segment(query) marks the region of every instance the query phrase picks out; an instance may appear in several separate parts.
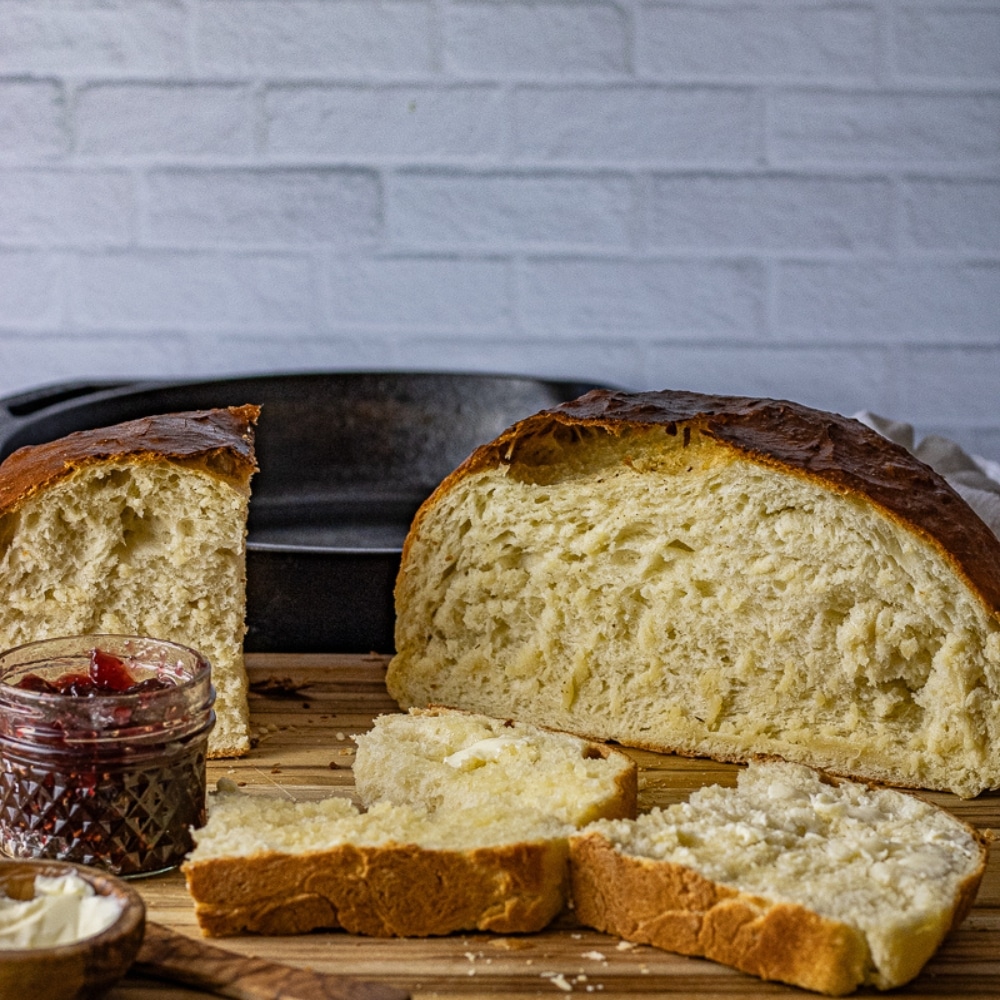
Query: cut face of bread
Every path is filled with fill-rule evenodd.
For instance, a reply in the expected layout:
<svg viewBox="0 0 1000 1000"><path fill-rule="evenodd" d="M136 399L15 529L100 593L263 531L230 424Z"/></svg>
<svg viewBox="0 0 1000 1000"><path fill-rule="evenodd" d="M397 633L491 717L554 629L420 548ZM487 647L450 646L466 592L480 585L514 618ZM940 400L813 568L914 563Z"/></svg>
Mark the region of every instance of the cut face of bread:
<svg viewBox="0 0 1000 1000"><path fill-rule="evenodd" d="M247 689L242 650L245 627L245 542L250 478L254 470L253 428L258 408L250 407L160 416L78 434L15 452L0 467L0 642L6 648L48 637L92 633L139 634L175 641L200 650L211 662L217 721L208 745L211 756L238 755L250 749Z"/></svg>
<svg viewBox="0 0 1000 1000"><path fill-rule="evenodd" d="M413 710L407 715L380 715L369 732L356 736L357 749L353 770L356 790L366 806L382 801L414 805L434 811L493 810L499 800L519 810L553 815L577 828L594 819L633 816L636 810L637 767L625 753L566 734L543 730L533 725L445 709Z"/></svg>
<svg viewBox="0 0 1000 1000"><path fill-rule="evenodd" d="M844 781L832 784L807 767L780 762L750 764L735 790L713 786L696 791L688 802L650 812L633 821L598 821L571 839L571 864L576 915L583 923L632 940L691 955L705 956L751 973L837 996L867 984L888 990L914 978L952 927L961 921L972 904L985 867L987 849L981 837L949 814L908 794Z"/></svg>
<svg viewBox="0 0 1000 1000"><path fill-rule="evenodd" d="M945 482L903 450L854 421L790 404L674 393L595 394L527 419L476 452L438 488L417 514L407 540L396 590L396 653L388 672L389 690L402 706L441 704L520 719L634 746L738 760L773 754L850 775L972 796L1000 785L1000 542Z"/></svg>
<svg viewBox="0 0 1000 1000"><path fill-rule="evenodd" d="M568 836L589 818L635 816L636 766L625 754L566 734L466 713L443 710L379 717L370 733L357 736L356 786L369 811L361 812L346 799L294 802L237 794L214 794L206 825L194 834L197 846L183 866L201 930L214 936L249 932L279 934L342 927L354 933L387 936L428 936L462 930L525 932L543 928L564 906L568 881Z"/></svg>

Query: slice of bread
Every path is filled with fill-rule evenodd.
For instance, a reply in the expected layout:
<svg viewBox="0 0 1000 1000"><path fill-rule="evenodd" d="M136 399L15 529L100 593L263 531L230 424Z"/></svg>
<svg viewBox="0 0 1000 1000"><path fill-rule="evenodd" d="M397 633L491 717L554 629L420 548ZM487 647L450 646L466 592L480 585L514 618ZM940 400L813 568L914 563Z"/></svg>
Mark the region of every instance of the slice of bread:
<svg viewBox="0 0 1000 1000"><path fill-rule="evenodd" d="M384 801L417 806L433 811L492 809L498 801L516 805L517 809L549 814L577 828L595 819L635 816L637 795L637 768L633 760L620 750L519 722L439 708L379 716L369 732L356 736L357 749L353 770L356 791L365 806Z"/></svg>
<svg viewBox="0 0 1000 1000"><path fill-rule="evenodd" d="M439 704L515 718L632 746L742 761L764 754L807 763L839 774L971 795L1000 786L1000 541L943 479L904 450L856 421L785 402L666 392L630 394L598 391L520 422L472 454L421 506L408 534L396 587L396 653L387 671L389 691L403 707Z"/></svg>
<svg viewBox="0 0 1000 1000"><path fill-rule="evenodd" d="M568 885L567 826L549 815L512 813L506 809L451 811L433 816L412 807L383 803L362 814L346 798L296 802L239 793L213 793L206 826L195 832L196 847L183 867L200 929L211 937L250 933L286 935L321 929L342 929L362 935L420 937L476 930L506 933L540 930L563 908Z"/></svg>
<svg viewBox="0 0 1000 1000"><path fill-rule="evenodd" d="M988 847L980 835L948 813L909 794L826 778L806 767L782 762L757 762L741 773L736 789L711 786L694 792L688 802L644 814L636 820L598 821L571 839L572 894L579 921L626 939L689 955L703 956L767 979L778 980L832 995L844 995L865 984L888 990L914 978L949 932L970 910L985 868Z"/></svg>
<svg viewBox="0 0 1000 1000"><path fill-rule="evenodd" d="M343 928L353 933L380 936L429 936L461 931L529 932L542 928L563 909L568 887L568 837L587 816L634 816L636 791L635 765L625 754L566 735L453 712L427 712L405 717L380 717L371 736L358 736L364 794L371 807L364 813L344 798L294 802L230 791L212 793L206 826L194 832L196 846L183 867L201 930L212 937L244 933L291 934L322 928ZM554 804L546 799L556 780L562 786ZM384 768L384 780L373 773Z"/></svg>
<svg viewBox="0 0 1000 1000"><path fill-rule="evenodd" d="M14 452L0 466L0 642L6 648L48 637L96 633L137 634L172 640L195 648L209 657L216 694L217 721L208 745L211 757L239 755L249 750L247 687L242 648L245 625L245 539L251 477L255 470L254 427L260 408L249 406L154 416L95 430L83 431Z"/></svg>

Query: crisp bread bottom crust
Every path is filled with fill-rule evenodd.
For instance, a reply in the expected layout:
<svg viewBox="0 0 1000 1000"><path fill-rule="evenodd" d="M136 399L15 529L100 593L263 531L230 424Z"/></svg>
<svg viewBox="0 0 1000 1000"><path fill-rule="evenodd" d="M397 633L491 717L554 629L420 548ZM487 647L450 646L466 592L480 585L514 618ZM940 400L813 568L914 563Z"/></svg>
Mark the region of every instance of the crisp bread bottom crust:
<svg viewBox="0 0 1000 1000"><path fill-rule="evenodd" d="M622 855L600 834L587 834L571 839L572 893L577 917L582 923L629 940L687 955L704 957L769 980L776 980L834 996L849 994L865 981L872 964L867 942L861 932L795 904L772 902L708 880L693 870L676 864Z"/></svg>
<svg viewBox="0 0 1000 1000"><path fill-rule="evenodd" d="M425 937L467 930L513 933L541 930L563 907L568 888L568 849L565 841L556 839L458 851L429 849L410 844L389 844L373 847L344 844L327 850L295 855L274 853L186 862L183 868L202 932L212 937L249 933L276 935L296 934L322 928L380 937Z"/></svg>

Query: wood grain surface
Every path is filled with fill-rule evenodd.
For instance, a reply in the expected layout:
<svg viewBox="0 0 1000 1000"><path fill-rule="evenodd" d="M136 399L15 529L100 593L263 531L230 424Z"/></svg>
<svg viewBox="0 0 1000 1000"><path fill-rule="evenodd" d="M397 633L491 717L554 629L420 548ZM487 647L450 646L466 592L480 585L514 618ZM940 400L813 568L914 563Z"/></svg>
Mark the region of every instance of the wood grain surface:
<svg viewBox="0 0 1000 1000"><path fill-rule="evenodd" d="M438 939L392 940L362 938L336 932L280 938L252 937L217 939L208 943L240 955L402 988L417 1000L438 997L454 1000L495 1000L502 997L594 996L609 1000L686 996L704 998L816 996L791 987L764 982L713 963L630 945L578 926L567 913L542 933L522 936L463 934ZM249 658L255 745L250 755L242 760L209 762L209 784L224 776L257 793L304 799L352 793L353 734L366 731L375 715L399 710L384 690L385 657L257 654ZM890 994L943 998L1000 998L1000 844L994 850L973 911L912 984ZM630 750L640 765L640 808L682 801L693 789L709 783L734 784L737 766ZM146 901L149 919L187 937L202 940L181 874L175 872L133 882ZM202 1000L207 994L188 986L155 979L134 970L106 996L106 1000ZM926 793L926 797L980 828L1000 830L1000 793L990 793L967 802L946 794Z"/></svg>

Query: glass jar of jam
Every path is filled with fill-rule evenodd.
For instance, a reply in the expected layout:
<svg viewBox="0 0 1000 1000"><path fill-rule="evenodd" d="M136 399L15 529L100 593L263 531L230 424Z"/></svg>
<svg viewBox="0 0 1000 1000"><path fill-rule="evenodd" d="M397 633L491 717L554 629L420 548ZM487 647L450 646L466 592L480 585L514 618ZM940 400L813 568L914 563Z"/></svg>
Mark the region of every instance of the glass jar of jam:
<svg viewBox="0 0 1000 1000"><path fill-rule="evenodd" d="M130 636L87 635L38 641L0 653L0 850L15 858L49 857L97 867L121 876L149 875L176 867L192 846L190 828L205 823L207 740L215 720L209 662L191 648L160 640Z"/></svg>

